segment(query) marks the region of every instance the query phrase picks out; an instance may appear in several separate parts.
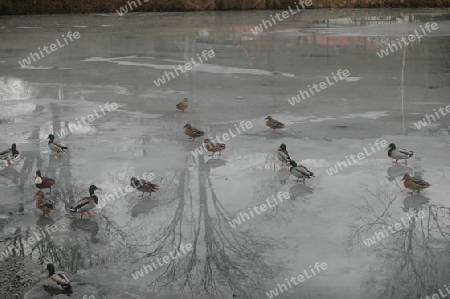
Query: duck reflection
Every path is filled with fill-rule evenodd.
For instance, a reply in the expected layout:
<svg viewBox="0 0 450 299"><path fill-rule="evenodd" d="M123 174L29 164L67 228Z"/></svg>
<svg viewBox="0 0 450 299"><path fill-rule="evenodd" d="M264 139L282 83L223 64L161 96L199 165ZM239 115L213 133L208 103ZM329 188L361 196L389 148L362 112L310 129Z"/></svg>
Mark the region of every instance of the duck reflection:
<svg viewBox="0 0 450 299"><path fill-rule="evenodd" d="M280 168L276 173L276 178L280 183L282 185L286 185L286 184L288 180L291 175L289 171L289 168Z"/></svg>
<svg viewBox="0 0 450 299"><path fill-rule="evenodd" d="M394 181L397 177L401 177L406 173L412 174L413 173L413 169L409 167L401 165L396 165L389 167L387 170L387 178L389 182L390 182Z"/></svg>
<svg viewBox="0 0 450 299"><path fill-rule="evenodd" d="M223 166L225 166L227 163L227 161L219 158L211 158L204 164L206 164L205 166L209 167L209 169L217 168Z"/></svg>
<svg viewBox="0 0 450 299"><path fill-rule="evenodd" d="M156 200L154 200L150 198L151 199L144 199L132 207L131 212L131 217L136 217L140 214L144 214L145 215L152 211L154 209L160 206L160 203Z"/></svg>
<svg viewBox="0 0 450 299"><path fill-rule="evenodd" d="M402 211L405 212L409 212L411 208L412 211L418 212L420 207L424 204L429 203L430 199L424 196L420 195L412 195L407 197L403 200L403 204Z"/></svg>
<svg viewBox="0 0 450 299"><path fill-rule="evenodd" d="M76 218L72 221L72 225L74 229L77 229L90 233L91 235L90 241L95 244L96 243L98 243L97 235L99 230L99 225L94 221L90 219L82 219Z"/></svg>
<svg viewBox="0 0 450 299"><path fill-rule="evenodd" d="M395 208L396 192L390 191L378 185L376 190L367 190L371 197L366 201L365 205L357 210L355 214L355 224L351 226L351 232L349 236L349 247L353 249L364 248L377 256L377 267L381 267L379 274L375 271L368 276L364 284L368 291L381 290L378 297L387 299L408 298L419 298L430 294L437 293L438 288L448 282L444 279L448 276L448 269L450 265L450 259L442 259L443 253L450 251L450 242L447 232L441 228L448 226L448 217L438 215L438 208L428 204L430 199L420 195L409 196L404 199L402 210L409 213L408 219ZM395 232L377 240L374 236L378 233L388 231L395 227ZM406 218L408 222L408 227L402 224ZM371 244L367 242L371 238L376 241ZM440 209L450 210L450 208L441 206ZM388 273L388 275L379 275Z"/></svg>
<svg viewBox="0 0 450 299"><path fill-rule="evenodd" d="M308 185L298 184L296 184L291 187L290 188L289 192L292 200L305 194L311 194L313 193L315 189L312 187Z"/></svg>
<svg viewBox="0 0 450 299"><path fill-rule="evenodd" d="M264 256L264 248L275 247L277 243L269 238L258 238L247 232L242 231L229 225L229 213L219 199L214 188L214 183L210 176L211 165L205 161L206 156L199 156L193 161L195 168L182 169L177 173L178 183L176 200L171 202L173 216L167 220L164 228L160 230L157 236L151 238L157 241L148 245L142 250L144 264L150 264L154 257L161 257L174 250L179 249L182 243L192 245L192 250L186 253L183 258L170 260L170 262L159 267L155 275L148 274L150 284L158 288L167 288L170 284L170 290L188 291L195 298L213 294L217 297L224 298L231 297L233 293L240 298L254 298L255 290L259 290L266 279L272 279L280 268L277 264L269 265ZM190 288L186 290L185 285L189 281ZM196 193L194 185L199 189ZM192 158L188 156L186 161Z"/></svg>

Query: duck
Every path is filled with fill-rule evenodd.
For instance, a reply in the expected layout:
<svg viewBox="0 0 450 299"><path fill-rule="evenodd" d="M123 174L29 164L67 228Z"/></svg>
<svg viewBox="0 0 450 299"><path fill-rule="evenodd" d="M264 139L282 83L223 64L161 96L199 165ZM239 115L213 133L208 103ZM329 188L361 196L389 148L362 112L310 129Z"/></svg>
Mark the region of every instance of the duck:
<svg viewBox="0 0 450 299"><path fill-rule="evenodd" d="M398 163L399 158L400 159L404 159L405 161L405 165L407 165L407 159L411 158L413 155L413 151L406 150L406 149L399 148L398 149L394 143L390 143L386 148L388 151L388 156L393 159L395 159L396 160L391 162L394 163Z"/></svg>
<svg viewBox="0 0 450 299"><path fill-rule="evenodd" d="M136 179L136 177L132 177L130 180L130 185L139 191L143 192L142 195L138 196L139 197L143 197L144 195L144 193L149 193L149 197L150 197L152 192L157 192L155 191L159 190L159 186L150 182L151 181L143 180L144 179L140 180Z"/></svg>
<svg viewBox="0 0 450 299"><path fill-rule="evenodd" d="M189 102L187 98L184 98L183 101L175 105L175 106L179 111L180 109L183 114L184 112L184 110L188 108Z"/></svg>
<svg viewBox="0 0 450 299"><path fill-rule="evenodd" d="M83 214L88 214L90 218L95 216L94 214L90 213L90 209L91 210L97 206L98 202L98 198L95 194L95 191L98 190L102 191L102 189L92 184L89 188L89 192L90 196L82 198L72 206L69 210L70 212L75 213L81 213L81 219L83 216Z"/></svg>
<svg viewBox="0 0 450 299"><path fill-rule="evenodd" d="M1 152L0 153L0 160L5 160L9 166L13 165L12 161L10 160L17 159L20 155L20 154L15 143L13 143L11 147L11 148L5 150Z"/></svg>
<svg viewBox="0 0 450 299"><path fill-rule="evenodd" d="M44 193L40 190L35 194L35 200L36 208L42 211L42 216L46 216L47 215L51 212L55 210L55 202L51 199L45 197Z"/></svg>
<svg viewBox="0 0 450 299"><path fill-rule="evenodd" d="M285 144L281 144L278 149L276 155L276 156L282 163L282 167L286 164L288 167L290 163L290 157L287 151L286 146Z"/></svg>
<svg viewBox="0 0 450 299"><path fill-rule="evenodd" d="M303 178L303 184L305 184L305 179L308 178L314 177L314 176L313 172L309 171L305 166L301 165L297 165L296 161L292 160L290 160L290 166L291 164L290 172L292 175L298 178L299 179L295 181L299 182L301 178L302 180Z"/></svg>
<svg viewBox="0 0 450 299"><path fill-rule="evenodd" d="M216 152L219 152L219 156L221 155L221 151L225 150L226 146L224 143L217 143L208 139L204 139L204 145L207 151L212 152L212 154L208 156L214 156Z"/></svg>
<svg viewBox="0 0 450 299"><path fill-rule="evenodd" d="M184 127L184 132L188 137L194 141L195 141L195 138L202 137L206 133L193 127L189 124L186 124Z"/></svg>
<svg viewBox="0 0 450 299"><path fill-rule="evenodd" d="M49 134L48 137L49 140L48 145L50 149L51 149L55 156L59 156L63 151L68 149L68 147L59 141L55 140L55 136L53 134Z"/></svg>
<svg viewBox="0 0 450 299"><path fill-rule="evenodd" d="M47 287L48 287L55 290L70 291L71 291L72 286L71 288L70 282L66 275L61 272L57 273L56 274L54 265L52 263L48 263L46 269L48 272L47 283Z"/></svg>
<svg viewBox="0 0 450 299"><path fill-rule="evenodd" d="M275 133L277 128L278 129L285 128L285 124L277 120L272 118L271 116L268 116L264 119L266 120L265 124L272 129L272 133Z"/></svg>
<svg viewBox="0 0 450 299"><path fill-rule="evenodd" d="M52 179L47 177L42 177L40 170L37 170L36 173L35 180L34 182L36 187L42 190L43 189L50 189L50 191L45 194L51 194L51 187L55 182L56 181Z"/></svg>
<svg viewBox="0 0 450 299"><path fill-rule="evenodd" d="M415 177L411 177L410 174L406 173L405 173L402 180L404 181L404 187L413 191L407 193L409 194L413 194L416 189L417 191L418 195L422 189L428 188L432 185L430 184L424 180Z"/></svg>

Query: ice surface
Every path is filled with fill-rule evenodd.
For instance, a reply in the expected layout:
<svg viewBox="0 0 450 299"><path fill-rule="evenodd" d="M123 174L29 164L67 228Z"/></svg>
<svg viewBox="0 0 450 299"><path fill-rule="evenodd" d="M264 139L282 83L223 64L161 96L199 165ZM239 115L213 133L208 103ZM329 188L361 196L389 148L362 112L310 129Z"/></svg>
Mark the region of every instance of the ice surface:
<svg viewBox="0 0 450 299"><path fill-rule="evenodd" d="M177 292L179 298L240 298L267 298L265 293L292 276L298 276L317 262L327 262L328 269L281 294L278 298L331 298L335 299L416 298L434 293L439 287L448 284L450 210L448 178L449 174L450 116L443 116L419 130L414 124L435 110L450 104L449 15L447 10L313 10L294 15L257 36L250 31L273 12L130 13L121 18L116 14L93 14L65 16L0 17L0 61L0 151L17 142L22 159L12 167L0 169L0 240L0 251L11 244L17 244L31 233L43 231L47 225L57 224L61 229L25 251L35 263L53 261L73 279L76 299L86 294L104 298L177 298L164 292ZM201 147L201 138L190 142L182 131L187 122L214 138L233 131L220 158L191 154ZM38 169L56 182L49 197L55 200L57 210L44 219L35 212L33 176ZM428 22L438 22L439 29L419 42L380 59L376 53L397 38L413 31ZM70 206L88 193L91 183L103 189L97 196L111 198L110 202L93 210L94 219L68 213ZM162 258L181 242L192 244L195 250L136 280L130 275L158 257ZM169 70L212 48L217 56L158 87L152 82ZM292 159L314 172L314 177L300 184L275 157L275 150L284 142ZM82 37L21 69L18 62L76 28ZM413 224L367 248L363 241L399 221L413 211L424 211L426 216ZM52 156L46 137L91 116L95 118L61 139L70 149L60 157ZM234 228L228 221L271 199L280 192L288 192L290 198ZM291 106L288 100L341 69L351 72L347 78L310 95ZM141 199L137 190L125 191L132 176L142 176L152 173L161 190ZM382 139L415 152L407 164L393 164L384 147L375 148ZM406 172L421 177L433 185L418 195L408 195L401 179ZM364 158L330 176L329 169L361 153ZM263 120L269 115L287 125L273 134ZM46 298L39 282L25 298ZM189 98L189 108L182 114L173 107L185 97ZM101 113L107 103L117 103L118 109ZM236 133L241 123L251 122L251 128Z"/></svg>

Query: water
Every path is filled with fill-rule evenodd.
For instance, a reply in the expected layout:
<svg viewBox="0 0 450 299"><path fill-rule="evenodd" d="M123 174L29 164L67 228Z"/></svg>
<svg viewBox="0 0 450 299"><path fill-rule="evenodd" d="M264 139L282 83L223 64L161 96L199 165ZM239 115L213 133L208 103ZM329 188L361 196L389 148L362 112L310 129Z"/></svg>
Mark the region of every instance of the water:
<svg viewBox="0 0 450 299"><path fill-rule="evenodd" d="M32 264L52 262L69 276L74 285L74 299L87 295L99 298L228 298L263 298L281 282L287 285L280 298L417 298L435 293L449 282L448 235L449 222L448 177L450 167L448 160L450 116L443 116L418 131L414 123L449 103L449 15L447 10L315 10L296 14L255 36L250 30L277 12L162 13L69 15L0 17L0 146L5 149L15 141L23 159L16 166L0 170L0 231L2 248L23 244L34 232L45 237L19 254ZM191 155L202 143L187 140L182 128L187 122L205 131L209 138L232 131L226 150L217 158ZM35 212L33 176L36 170L56 180L51 196L58 209L45 220ZM101 198L109 194L111 201L102 208L95 208L92 220L68 213L71 204L88 194L91 183L102 188ZM316 173L305 185L296 183L273 155L280 143L285 143L292 158ZM428 22L436 22L439 27L420 40L380 58L376 53L397 39L421 29ZM125 191L131 177L153 172L160 189L149 198L136 197L142 193ZM391 142L415 152L407 166L392 164L384 149L375 148L375 140ZM427 215L367 248L363 241L412 214L421 210ZM59 132L70 123L78 128L61 140L71 149L61 157L52 156L45 139L49 133ZM192 244L192 250L136 280L131 275L168 254L182 244ZM157 87L153 81L179 66L213 49L215 56ZM400 178L407 171L433 184L421 196L408 196ZM58 40L65 45L22 69L18 62ZM290 197L252 218L248 209L271 201L280 192L288 192ZM326 170L367 149L362 160L330 176ZM313 85L332 80L339 70L347 70L350 75L318 92L311 92ZM273 135L263 122L267 114L287 124ZM312 277L290 288L285 279L306 272ZM39 281L25 298L48 298ZM183 115L172 106L187 96L191 104ZM247 211L250 219L234 228L228 222ZM306 90L311 93L293 106L289 100ZM315 263L326 263L327 269L311 275ZM69 31L81 34L79 38L65 44ZM236 131L242 121L251 123L249 130ZM46 225L56 225L58 231L45 234ZM118 103L118 109L106 110L106 103ZM90 113L95 118L80 126Z"/></svg>

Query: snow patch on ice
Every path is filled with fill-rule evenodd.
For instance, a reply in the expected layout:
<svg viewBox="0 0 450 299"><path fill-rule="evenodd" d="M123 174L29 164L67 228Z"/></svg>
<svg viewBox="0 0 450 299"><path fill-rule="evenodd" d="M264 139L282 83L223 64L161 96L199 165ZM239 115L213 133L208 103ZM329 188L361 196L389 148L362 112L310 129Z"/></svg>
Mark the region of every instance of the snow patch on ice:
<svg viewBox="0 0 450 299"><path fill-rule="evenodd" d="M272 76L273 72L257 69L249 69L233 67L215 65L207 64L201 64L192 68L192 72L200 71L215 74L246 74L253 75ZM117 61L117 59L123 59L121 58L113 58L94 57L83 60L89 62L111 62L115 63L119 65L130 66L146 67L165 70L169 70L173 71L173 67L176 67L176 65L162 65L158 64L142 63L126 61ZM279 75L286 77L294 77L294 74L286 73L279 73ZM136 56L128 57L129 58L136 58Z"/></svg>
<svg viewBox="0 0 450 299"><path fill-rule="evenodd" d="M359 117L364 118L375 119L373 120L380 118L384 116L386 116L390 115L385 112L387 111L369 111L371 112L362 113L350 114L346 116L342 117L343 118L357 118Z"/></svg>

